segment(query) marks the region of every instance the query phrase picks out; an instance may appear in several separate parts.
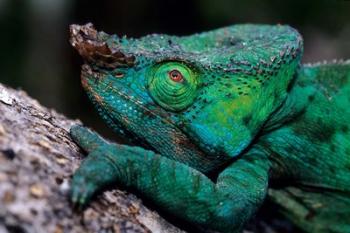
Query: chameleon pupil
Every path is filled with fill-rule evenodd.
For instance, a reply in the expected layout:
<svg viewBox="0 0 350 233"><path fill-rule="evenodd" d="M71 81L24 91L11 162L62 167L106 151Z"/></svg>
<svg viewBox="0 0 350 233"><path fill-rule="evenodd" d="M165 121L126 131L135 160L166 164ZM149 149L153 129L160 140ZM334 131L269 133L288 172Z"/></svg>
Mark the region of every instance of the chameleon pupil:
<svg viewBox="0 0 350 233"><path fill-rule="evenodd" d="M174 81L175 82L181 82L183 81L183 77L181 73L177 70L173 70L169 72L170 79Z"/></svg>

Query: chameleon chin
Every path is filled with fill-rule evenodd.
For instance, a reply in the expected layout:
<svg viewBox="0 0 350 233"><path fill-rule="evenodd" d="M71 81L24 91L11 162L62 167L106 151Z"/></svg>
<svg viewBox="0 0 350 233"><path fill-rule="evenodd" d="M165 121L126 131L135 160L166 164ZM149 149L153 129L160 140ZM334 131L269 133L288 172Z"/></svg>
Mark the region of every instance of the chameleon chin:
<svg viewBox="0 0 350 233"><path fill-rule="evenodd" d="M73 177L71 195L72 201L79 206L87 204L95 192L111 184L137 191L141 196L150 200L160 209L196 226L222 232L240 232L246 223L257 211L266 198L279 205L279 211L305 232L350 232L350 61L307 65L301 64L303 41L299 33L289 26L277 25L236 25L198 34L182 37L154 34L135 39L106 34L95 30L91 24L70 26L71 43L84 60L81 78L83 87L103 119L120 135L134 141L140 147L110 143L88 129L81 126L71 127L71 137L89 154Z"/></svg>

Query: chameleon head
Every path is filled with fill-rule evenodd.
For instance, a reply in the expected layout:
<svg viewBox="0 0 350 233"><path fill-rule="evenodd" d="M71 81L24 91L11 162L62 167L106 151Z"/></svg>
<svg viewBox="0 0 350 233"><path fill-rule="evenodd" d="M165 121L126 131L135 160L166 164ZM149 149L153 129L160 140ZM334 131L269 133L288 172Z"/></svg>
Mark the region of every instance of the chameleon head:
<svg viewBox="0 0 350 233"><path fill-rule="evenodd" d="M82 84L103 118L119 132L150 146L161 154L175 158L200 170L207 172L238 156L246 149L272 113L282 104L288 93L288 88L298 67L302 53L302 39L295 30L287 26L247 25L238 25L191 36L180 37L154 34L137 39L129 39L96 31L90 23L83 26L71 25L71 43L85 60L82 70Z"/></svg>

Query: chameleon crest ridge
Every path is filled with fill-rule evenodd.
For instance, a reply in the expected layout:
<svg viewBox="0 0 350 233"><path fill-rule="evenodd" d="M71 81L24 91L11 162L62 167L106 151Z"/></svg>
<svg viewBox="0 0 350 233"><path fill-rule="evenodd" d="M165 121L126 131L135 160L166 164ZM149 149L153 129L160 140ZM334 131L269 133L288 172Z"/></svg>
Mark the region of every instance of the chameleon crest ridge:
<svg viewBox="0 0 350 233"><path fill-rule="evenodd" d="M91 23L87 24L82 26L72 24L70 27L70 43L79 53L86 61L92 62L97 65L110 69L122 66L132 66L134 62L134 56L127 56L115 48L110 48L106 42L104 38L105 37L104 33L100 33L96 31Z"/></svg>

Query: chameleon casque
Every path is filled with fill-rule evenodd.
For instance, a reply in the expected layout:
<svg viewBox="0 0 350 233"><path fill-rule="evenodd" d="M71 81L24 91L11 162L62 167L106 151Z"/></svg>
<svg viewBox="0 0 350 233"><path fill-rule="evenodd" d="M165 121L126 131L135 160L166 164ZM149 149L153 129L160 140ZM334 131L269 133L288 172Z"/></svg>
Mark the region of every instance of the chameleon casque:
<svg viewBox="0 0 350 233"><path fill-rule="evenodd" d="M111 143L84 127L75 125L71 130L72 138L89 154L73 177L72 186L72 201L78 205L85 205L97 190L113 184L132 190L164 211L201 228L227 232L240 232L245 224L256 212L266 197L279 206L281 212L301 229L307 232L350 232L350 62L338 62L310 65L302 65L303 41L299 33L289 26L277 25L236 25L198 34L182 37L154 34L136 39L115 36L96 31L91 24L70 26L71 43L84 59L81 76L82 85L102 117L119 135L132 140L139 146L131 146Z"/></svg>

